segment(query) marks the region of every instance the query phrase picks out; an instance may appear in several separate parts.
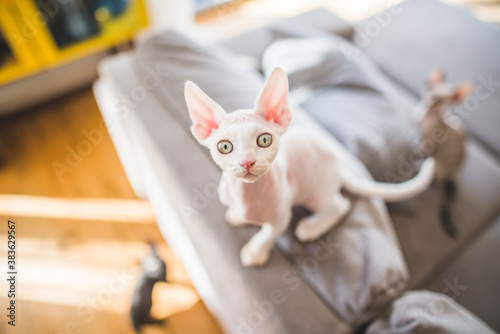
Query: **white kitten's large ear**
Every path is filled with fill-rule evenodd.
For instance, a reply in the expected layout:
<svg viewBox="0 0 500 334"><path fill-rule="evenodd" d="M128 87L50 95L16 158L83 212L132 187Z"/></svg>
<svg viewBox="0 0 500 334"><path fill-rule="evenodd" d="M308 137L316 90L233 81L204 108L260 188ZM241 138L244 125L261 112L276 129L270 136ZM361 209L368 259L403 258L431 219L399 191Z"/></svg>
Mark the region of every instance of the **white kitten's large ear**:
<svg viewBox="0 0 500 334"><path fill-rule="evenodd" d="M289 108L288 93L288 79L284 71L280 68L276 68L272 72L265 85L258 97L255 103L254 110L257 114L264 118L266 121L274 123L277 129L280 134L284 133L292 118L291 112Z"/></svg>
<svg viewBox="0 0 500 334"><path fill-rule="evenodd" d="M453 93L452 98L454 103L459 103L463 101L469 96L472 91L472 85L469 83L461 83L455 87Z"/></svg>
<svg viewBox="0 0 500 334"><path fill-rule="evenodd" d="M191 131L195 138L203 145L205 141L220 124L226 115L222 107L215 102L207 95L195 84L190 81L186 81L184 93L190 117L192 122Z"/></svg>
<svg viewBox="0 0 500 334"><path fill-rule="evenodd" d="M441 83L444 81L444 77L445 75L443 70L439 68L434 68L436 69L433 69L429 76L428 81L428 87L431 88L432 88Z"/></svg>

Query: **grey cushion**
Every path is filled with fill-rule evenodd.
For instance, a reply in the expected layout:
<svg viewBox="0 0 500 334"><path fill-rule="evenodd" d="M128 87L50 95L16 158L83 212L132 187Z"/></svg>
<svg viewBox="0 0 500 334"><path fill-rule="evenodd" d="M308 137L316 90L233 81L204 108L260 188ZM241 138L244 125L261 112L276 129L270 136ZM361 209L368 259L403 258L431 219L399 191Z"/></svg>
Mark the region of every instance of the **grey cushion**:
<svg viewBox="0 0 500 334"><path fill-rule="evenodd" d="M197 247L204 250L205 264L208 271L217 271L224 283L217 287L231 291L230 295L221 295L222 299L234 300L237 289L230 288L231 279L222 279L224 271L243 273L242 279L250 285L245 291L255 291L255 297L243 297L242 301L263 299L275 287L288 290L287 281L296 279L307 282L307 292L311 288L334 315L320 321L317 316L306 322L310 324L319 321L315 326L322 326L337 318L354 327L374 316L377 310L399 294L407 280L406 268L384 206L380 201L355 200L353 211L345 221L319 241L301 245L290 233L283 236L278 243L289 263L289 268L286 272L280 264L282 258L273 253L273 260L267 267L259 269L243 269L238 262L239 249L256 229L251 227L235 229L223 222L223 209L217 198L211 197L196 218L197 223L207 227L197 231L194 227L191 233L204 234L192 237ZM148 130L159 147L167 163L174 170L178 182L186 194L193 194L193 189L203 189L210 177L209 172L215 168L206 150L198 145L189 134L187 112L181 90L186 79L193 80L228 111L251 106L262 84L262 79L256 79L256 75L243 67L233 64L234 59L220 52L197 44L173 32L168 32L141 43L137 51L139 79L147 74L147 68L160 68L169 75L152 94L162 105L163 110L148 110L147 114L157 114L148 121ZM297 307L298 311L280 311L281 320L271 319L265 321L277 321L290 332L301 332L295 320L299 312L306 312L299 297L294 296L287 308ZM336 245L334 251L311 272L296 270L313 257L317 248L332 242ZM214 256L202 243L212 243L219 248L216 263L212 260ZM353 160L354 168L361 175L368 176L362 165ZM219 252L226 253L224 265L220 264ZM280 272L288 277L278 278L272 273ZM180 151L177 142L182 142L184 147ZM137 114L142 118L146 117L144 111ZM173 125L173 120L178 120L174 132Z"/></svg>
<svg viewBox="0 0 500 334"><path fill-rule="evenodd" d="M384 316L380 317L370 325L366 333L371 334L416 334L420 333L431 334L460 334L464 333L471 334L493 334L495 332L474 315L462 307L452 299L444 295L425 291L413 291L407 293L396 301Z"/></svg>
<svg viewBox="0 0 500 334"><path fill-rule="evenodd" d="M319 31L325 34L329 33L333 33L348 39L351 37L354 32L352 24L344 20L323 8L319 8L295 17L280 21L265 27L242 34L222 42L222 46L240 55L252 57L260 60L264 52L270 44L278 39L289 37L297 37L297 34L302 37L309 36L311 30Z"/></svg>
<svg viewBox="0 0 500 334"><path fill-rule="evenodd" d="M397 7L397 14L389 14L391 22L382 28L373 17L356 25L356 35L354 39L358 44L384 71L414 94L419 95L431 70L438 65L447 72L447 80L455 83L466 81L472 82L476 88L472 97L461 107L455 111L464 119L474 136L491 150L500 156L500 114L499 110L500 98L500 27L479 21L463 11L435 0L405 1ZM492 79L496 84L484 84Z"/></svg>
<svg viewBox="0 0 500 334"><path fill-rule="evenodd" d="M258 73L246 67L244 63L238 62L236 58L223 49L215 47L204 47L176 32L172 31L167 33L157 34L140 43L136 51L137 59L140 65L137 74L142 79L153 71L165 73L158 87L149 91L161 104L168 111L186 127L191 125L184 99L184 85L187 79L194 81L226 110L231 111L243 108L251 108L262 84L262 78ZM232 88L231 94L228 93L228 87Z"/></svg>

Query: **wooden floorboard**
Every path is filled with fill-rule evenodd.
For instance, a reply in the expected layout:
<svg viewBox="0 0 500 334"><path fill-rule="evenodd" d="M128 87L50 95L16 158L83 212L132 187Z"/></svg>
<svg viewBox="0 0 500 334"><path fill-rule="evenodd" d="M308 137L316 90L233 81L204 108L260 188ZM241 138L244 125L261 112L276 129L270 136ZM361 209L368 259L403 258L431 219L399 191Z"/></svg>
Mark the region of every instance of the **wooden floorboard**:
<svg viewBox="0 0 500 334"><path fill-rule="evenodd" d="M46 196L64 196L122 198L136 198L126 178L109 136L101 128L102 119L90 89L83 91L67 96L60 100L1 120L0 131L0 194L24 194ZM87 131L101 134L102 138L91 143L85 135ZM68 168L58 175L54 169L59 164ZM71 165L67 161L68 157L75 159L69 161Z"/></svg>
<svg viewBox="0 0 500 334"><path fill-rule="evenodd" d="M140 260L150 252L148 241L155 243L168 266L168 279L171 283L158 285L154 292L155 303L154 313L167 320L160 326L147 326L142 333L221 333L220 329L194 290L180 260L163 241L150 206L136 198L124 172L110 138L101 127L102 118L89 88L40 107L5 118L0 119L0 206L0 245L4 245L6 234L5 224L8 219L16 221L18 236L18 261L19 285L17 325L14 329L1 320L0 333L53 334L69 333L116 334L134 333L128 314L132 293L141 272ZM133 279L118 293L113 294L111 300L98 304L91 320L88 316L88 298L98 298L105 290L114 272L128 272ZM68 150L77 152L89 139L84 135L87 130L97 134L87 153L72 167L67 162ZM58 175L54 168L55 162L68 167L72 170ZM6 250L0 250L0 263L6 263ZM0 306L7 305L3 290L0 294ZM102 215L90 214L87 209Z"/></svg>

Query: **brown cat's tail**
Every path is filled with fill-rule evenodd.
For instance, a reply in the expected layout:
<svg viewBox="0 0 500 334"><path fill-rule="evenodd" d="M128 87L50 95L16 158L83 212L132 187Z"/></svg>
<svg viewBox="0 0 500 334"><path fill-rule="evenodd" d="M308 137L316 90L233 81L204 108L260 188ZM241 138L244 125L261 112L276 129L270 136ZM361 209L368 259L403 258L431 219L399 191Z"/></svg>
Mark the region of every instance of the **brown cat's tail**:
<svg viewBox="0 0 500 334"><path fill-rule="evenodd" d="M440 216L441 224L443 229L448 235L454 239L458 237L459 231L455 225L452 219L451 214L451 205L454 198L456 194L456 183L452 180L446 180L443 184L442 188L443 196L442 203L440 209Z"/></svg>
<svg viewBox="0 0 500 334"><path fill-rule="evenodd" d="M386 201L391 202L403 201L411 198L421 193L427 189L433 180L435 172L435 162L434 158L427 158L423 163L420 172L413 178L407 181L399 183L389 183L377 182L359 178L354 175L347 170L342 170L343 185L346 190L354 194L364 197L380 197Z"/></svg>

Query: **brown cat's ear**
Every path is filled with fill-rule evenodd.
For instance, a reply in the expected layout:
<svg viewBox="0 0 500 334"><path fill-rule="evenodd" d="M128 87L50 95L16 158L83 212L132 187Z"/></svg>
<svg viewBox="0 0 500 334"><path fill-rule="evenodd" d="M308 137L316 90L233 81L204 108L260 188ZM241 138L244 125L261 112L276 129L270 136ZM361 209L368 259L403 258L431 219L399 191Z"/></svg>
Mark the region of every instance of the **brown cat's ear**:
<svg viewBox="0 0 500 334"><path fill-rule="evenodd" d="M472 90L472 85L469 83L463 83L456 86L452 95L452 99L454 103L459 103L465 100Z"/></svg>
<svg viewBox="0 0 500 334"><path fill-rule="evenodd" d="M445 75L443 70L439 68L434 68L436 69L433 69L429 76L428 81L428 87L431 88L432 88L441 83L444 81L444 77Z"/></svg>
<svg viewBox="0 0 500 334"><path fill-rule="evenodd" d="M219 125L226 115L222 107L215 102L198 87L197 85L190 81L187 81L185 85L184 93L190 117L192 122L191 131L195 138L203 145L206 139L209 137L213 130L217 129Z"/></svg>
<svg viewBox="0 0 500 334"><path fill-rule="evenodd" d="M265 120L274 124L280 134L284 133L292 118L291 112L289 108L288 93L288 79L284 71L280 68L275 68L269 77L264 87L258 97L255 103L254 110L257 114L264 118Z"/></svg>

